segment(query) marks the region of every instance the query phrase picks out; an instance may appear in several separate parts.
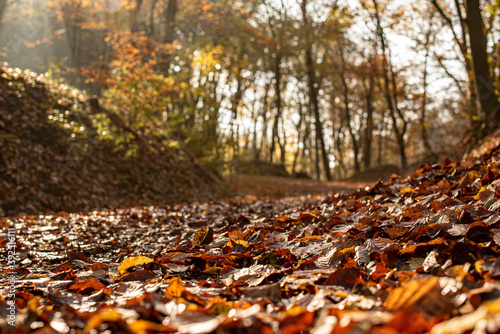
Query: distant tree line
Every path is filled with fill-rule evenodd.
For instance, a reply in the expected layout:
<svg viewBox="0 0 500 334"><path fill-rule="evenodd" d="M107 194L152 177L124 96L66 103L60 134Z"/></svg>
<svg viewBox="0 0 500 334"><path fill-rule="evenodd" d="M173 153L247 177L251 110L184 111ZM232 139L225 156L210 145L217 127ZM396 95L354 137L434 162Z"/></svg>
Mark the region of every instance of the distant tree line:
<svg viewBox="0 0 500 334"><path fill-rule="evenodd" d="M338 179L377 165L396 164L405 169L416 163L436 161L440 156L458 153L457 148L466 136L476 141L497 129L500 117L500 1L458 0L409 1L404 3L387 0L354 1L326 0L260 0L250 1L216 0L97 0L23 0L15 1L0 0L0 57L11 65L49 73L52 77L95 95L139 135L144 133L161 137L171 145L182 145L201 158L211 162L253 159L285 164L291 173L306 173L318 179Z"/></svg>

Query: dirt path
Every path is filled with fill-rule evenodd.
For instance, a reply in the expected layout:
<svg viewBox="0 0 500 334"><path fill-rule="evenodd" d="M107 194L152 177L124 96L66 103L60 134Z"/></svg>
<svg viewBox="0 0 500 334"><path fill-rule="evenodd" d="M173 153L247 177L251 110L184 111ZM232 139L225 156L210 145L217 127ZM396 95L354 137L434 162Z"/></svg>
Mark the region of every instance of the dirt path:
<svg viewBox="0 0 500 334"><path fill-rule="evenodd" d="M329 182L305 179L298 179L281 177L269 176L230 175L228 178L228 183L230 190L239 195L251 195L259 197L268 197L275 198L303 196L309 195L314 196L323 196L340 192L347 193L353 192L360 188L372 185L372 182L341 181Z"/></svg>

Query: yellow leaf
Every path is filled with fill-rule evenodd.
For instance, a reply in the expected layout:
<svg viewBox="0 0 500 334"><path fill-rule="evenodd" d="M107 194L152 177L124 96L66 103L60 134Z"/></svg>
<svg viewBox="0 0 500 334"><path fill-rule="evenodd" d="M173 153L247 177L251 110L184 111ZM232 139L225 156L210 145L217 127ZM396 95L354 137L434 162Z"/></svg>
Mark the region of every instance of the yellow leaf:
<svg viewBox="0 0 500 334"><path fill-rule="evenodd" d="M232 240L232 241L235 245L236 246L238 244L242 245L244 248L248 248L249 247L249 243L247 241L239 239L240 240Z"/></svg>
<svg viewBox="0 0 500 334"><path fill-rule="evenodd" d="M409 187L401 187L400 190L401 194L410 193L414 193L415 190L413 188Z"/></svg>
<svg viewBox="0 0 500 334"><path fill-rule="evenodd" d="M129 257L122 261L118 268L118 272L121 276L122 275L131 267L147 263L154 262L154 260L150 258L143 256L138 256L136 257Z"/></svg>
<svg viewBox="0 0 500 334"><path fill-rule="evenodd" d="M485 191L486 191L487 188L486 187L482 187L474 198L476 200L480 200L480 194Z"/></svg>
<svg viewBox="0 0 500 334"><path fill-rule="evenodd" d="M165 296L168 298L172 299L176 298L183 297L185 296L187 291L183 284L181 279L179 277L175 277L171 279L171 283L170 284L167 288L165 292Z"/></svg>
<svg viewBox="0 0 500 334"><path fill-rule="evenodd" d="M320 236L314 235L316 236L311 236L299 238L296 240L302 242L307 242L315 240L322 239L322 237Z"/></svg>
<svg viewBox="0 0 500 334"><path fill-rule="evenodd" d="M353 247L350 247L342 249L340 253L342 254L346 254L351 252L354 251L355 247L356 246L351 246Z"/></svg>
<svg viewBox="0 0 500 334"><path fill-rule="evenodd" d="M87 325L84 330L83 333L85 334L90 333L93 329L97 328L102 324L106 322L116 322L120 320L121 318L120 314L116 311L112 309L108 310L106 310L100 313L95 314L87 323Z"/></svg>
<svg viewBox="0 0 500 334"><path fill-rule="evenodd" d="M28 308L31 312L36 313L37 310L39 306L39 300L42 298L38 296L36 296L34 297L28 301Z"/></svg>
<svg viewBox="0 0 500 334"><path fill-rule="evenodd" d="M483 260L479 260L475 262L474 266L476 270L479 274L482 274L484 270L482 267L482 266L484 263L484 261Z"/></svg>
<svg viewBox="0 0 500 334"><path fill-rule="evenodd" d="M156 333L159 332L173 332L173 329L167 326L160 324L159 324L144 320L138 320L130 324L129 323L129 328L132 333L137 334L146 334L154 332Z"/></svg>
<svg viewBox="0 0 500 334"><path fill-rule="evenodd" d="M294 306L292 307L286 311L287 315L290 316L297 316L301 314L302 314L307 311L306 307L302 306Z"/></svg>
<svg viewBox="0 0 500 334"><path fill-rule="evenodd" d="M214 266L214 267L207 268L207 269L202 272L209 275L218 275L218 274L222 268L223 267L218 267Z"/></svg>

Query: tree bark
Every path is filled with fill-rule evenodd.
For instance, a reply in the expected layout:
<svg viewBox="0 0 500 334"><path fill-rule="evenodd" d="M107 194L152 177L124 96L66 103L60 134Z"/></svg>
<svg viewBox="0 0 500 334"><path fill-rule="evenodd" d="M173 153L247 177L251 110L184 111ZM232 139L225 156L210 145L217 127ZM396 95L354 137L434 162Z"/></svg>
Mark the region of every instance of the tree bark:
<svg viewBox="0 0 500 334"><path fill-rule="evenodd" d="M292 175L296 175L296 168L300 151L301 150L299 147L300 143L302 142L304 146L304 140L302 136L302 132L301 130L304 118L303 105L301 104L299 100L299 120L296 126L297 136L297 148L295 153L294 154L292 166ZM303 145L302 150L304 147Z"/></svg>
<svg viewBox="0 0 500 334"><path fill-rule="evenodd" d="M393 69L390 55L387 50L385 34L381 23L378 4L377 0L373 0L375 12L375 16L378 36L380 41L381 51L385 58L383 65L383 73L385 97L388 105L389 115L392 121L393 132L395 133L401 161L401 168L406 171L408 164L406 153L406 144L404 139L407 129L408 123L398 105L397 94L397 87L396 76ZM401 127L398 123L398 118L402 124Z"/></svg>
<svg viewBox="0 0 500 334"><path fill-rule="evenodd" d="M476 87L474 83L473 66L469 54L469 44L467 36L467 23L462 14L462 7L459 0L454 0L456 15L458 16L461 29L461 37L456 31L452 19L446 14L442 7L438 4L437 0L431 0L431 2L450 30L452 32L453 38L459 49L464 62L468 78L468 88L470 93L468 110L470 125L473 128L477 127L476 112L477 96ZM437 60L450 77L457 82L444 65L441 60Z"/></svg>
<svg viewBox="0 0 500 334"><path fill-rule="evenodd" d="M164 44L165 43L171 43L174 41L175 37L175 21L177 10L177 0L169 0L168 5L166 11L166 22L167 26L165 32Z"/></svg>
<svg viewBox="0 0 500 334"><path fill-rule="evenodd" d="M139 14L143 4L143 0L136 0L136 6L134 10L134 15L133 22L130 29L132 33L137 33L139 30L139 26L138 22Z"/></svg>
<svg viewBox="0 0 500 334"><path fill-rule="evenodd" d="M282 108L281 85L281 79L282 75L281 70L282 55L280 51L277 51L274 66L275 88L275 100L276 114L274 120L272 129L271 142L269 156L270 161L273 162L274 158L274 154L276 149L276 143L280 144L279 133L278 134L279 123L282 116Z"/></svg>
<svg viewBox="0 0 500 334"><path fill-rule="evenodd" d="M241 74L242 70L239 68L237 72L236 79L237 90L231 102L231 114L232 112L230 128L231 126L231 144L233 148L233 159L239 155L239 139L238 141L239 128L237 124L238 110L244 91L243 86L243 78Z"/></svg>
<svg viewBox="0 0 500 334"><path fill-rule="evenodd" d="M168 44L172 44L175 39L175 22L177 10L177 0L168 0L167 8L165 11L166 27L164 31L165 34L163 39L163 43ZM159 64L159 68L164 74L168 73L170 67L171 59L171 55L168 53L162 52L159 56L160 59Z"/></svg>
<svg viewBox="0 0 500 334"><path fill-rule="evenodd" d="M261 110L260 115L262 118L262 134L261 138L260 145L257 146L257 141L256 139L256 144L255 159L260 159L261 152L264 151L265 144L265 140L267 135L268 123L267 112L268 114L268 95L271 84L270 82L266 84L266 88L264 93L262 106ZM255 134L257 125L255 122ZM263 160L266 160L264 156Z"/></svg>
<svg viewBox="0 0 500 334"><path fill-rule="evenodd" d="M154 19L154 15L158 1L159 0L153 0L153 4L152 2L151 7L149 18L149 27L148 36L154 38L156 29L155 31Z"/></svg>
<svg viewBox="0 0 500 334"><path fill-rule="evenodd" d="M343 90L344 110L344 114L347 127L351 140L353 150L354 158L353 156L354 164L354 169L357 174L361 169L359 159L359 145L358 140L354 131L352 124L351 111L349 103L349 89L347 79L345 75L346 65L343 50L340 50L339 52L343 67L344 68L340 71L340 75L342 82Z"/></svg>
<svg viewBox="0 0 500 334"><path fill-rule="evenodd" d="M0 0L0 29L1 27L2 19L4 14L7 7L7 0Z"/></svg>
<svg viewBox="0 0 500 334"><path fill-rule="evenodd" d="M314 61L312 53L312 45L307 45L305 52L305 62L308 81L310 106L312 109L315 120L315 127L317 151L321 151L321 159L325 175L327 180L331 180L331 174L328 155L326 148L321 118L319 108L318 94L319 90L319 83L316 77L314 66ZM301 7L304 25L307 29L309 25L307 13L307 0L302 0Z"/></svg>
<svg viewBox="0 0 500 334"><path fill-rule="evenodd" d="M428 79L428 63L430 55L430 49L431 29L426 33L424 46L426 51L425 52L425 56L423 74L423 80L422 84L423 88L420 117L421 135L423 147L427 154L425 154L437 160L437 156L433 150L431 145L429 141L428 128L428 123L426 119L426 112L428 99L427 95Z"/></svg>
<svg viewBox="0 0 500 334"><path fill-rule="evenodd" d="M475 83L481 110L481 115L480 119L481 125L477 132L480 138L488 134L499 125L500 103L494 89L492 78L489 71L486 37L484 33L484 27L479 0L466 0L467 22L468 27Z"/></svg>
<svg viewBox="0 0 500 334"><path fill-rule="evenodd" d="M363 83L366 92L365 99L366 123L366 127L364 132L363 153L363 165L365 169L369 169L371 166L371 161L372 157L371 153L372 147L374 125L373 118L374 109L373 106L373 96L374 82L373 73L369 73L368 84L368 88L363 78Z"/></svg>

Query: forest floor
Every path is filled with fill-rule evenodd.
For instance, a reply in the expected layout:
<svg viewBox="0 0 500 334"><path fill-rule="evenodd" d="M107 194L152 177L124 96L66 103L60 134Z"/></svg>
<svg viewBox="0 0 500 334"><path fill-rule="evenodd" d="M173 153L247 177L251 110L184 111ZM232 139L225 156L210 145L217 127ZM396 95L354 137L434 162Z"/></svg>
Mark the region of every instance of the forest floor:
<svg viewBox="0 0 500 334"><path fill-rule="evenodd" d="M10 329L16 326L16 333L237 333L428 333L497 333L500 328L500 156L497 141L461 161L449 161L422 167L405 178L396 178L362 187L352 193L334 193L335 190L353 189L353 182L320 184L314 181L261 177L234 176L230 181L233 187L255 192L251 195L202 204L116 208L111 210L4 218L0 222L6 232L0 236L0 263L4 269L0 278L0 327ZM306 191L312 191L318 196L303 196Z"/></svg>
<svg viewBox="0 0 500 334"><path fill-rule="evenodd" d="M315 180L273 176L266 176L258 175L254 176L248 175L234 174L227 177L227 183L230 190L235 196L243 196L247 195L259 197L279 198L288 197L310 196L314 197L332 195L338 193L350 193L375 183L373 182L351 180L328 182Z"/></svg>

